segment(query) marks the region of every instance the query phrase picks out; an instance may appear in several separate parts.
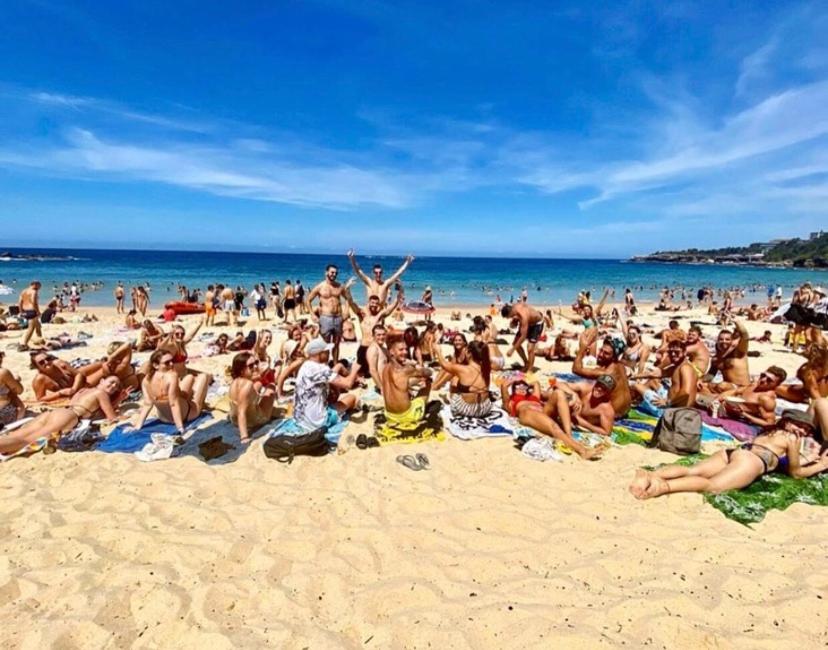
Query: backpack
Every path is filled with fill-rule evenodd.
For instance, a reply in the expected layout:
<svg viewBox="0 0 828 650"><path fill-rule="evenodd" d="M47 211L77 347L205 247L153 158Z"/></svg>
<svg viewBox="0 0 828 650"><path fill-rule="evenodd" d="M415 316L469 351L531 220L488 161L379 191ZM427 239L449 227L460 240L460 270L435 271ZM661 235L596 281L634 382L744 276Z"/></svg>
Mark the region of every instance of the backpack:
<svg viewBox="0 0 828 650"><path fill-rule="evenodd" d="M680 407L665 409L655 427L649 446L656 447L661 450L680 455L687 455L700 452L701 442L702 419L699 411L693 408Z"/></svg>
<svg viewBox="0 0 828 650"><path fill-rule="evenodd" d="M294 457L298 455L319 456L327 455L329 451L329 444L324 435L328 427L322 427L309 433L298 435L287 435L283 434L275 435L266 440L263 446L264 453L267 457L283 463L292 463Z"/></svg>

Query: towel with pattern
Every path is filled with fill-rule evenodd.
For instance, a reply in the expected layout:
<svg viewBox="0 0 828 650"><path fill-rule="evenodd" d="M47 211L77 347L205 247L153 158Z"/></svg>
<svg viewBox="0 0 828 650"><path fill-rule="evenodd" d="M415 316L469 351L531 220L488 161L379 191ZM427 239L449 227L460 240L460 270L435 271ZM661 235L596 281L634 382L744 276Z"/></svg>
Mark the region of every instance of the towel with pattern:
<svg viewBox="0 0 828 650"><path fill-rule="evenodd" d="M488 437L507 436L512 436L515 428L507 413L498 407L493 407L489 415L481 417L460 416L452 414L450 406L444 406L442 410L442 418L444 422L448 422L448 432L459 439L470 440Z"/></svg>
<svg viewBox="0 0 828 650"><path fill-rule="evenodd" d="M407 443L413 443L431 440L445 440L444 424L441 417L442 403L438 401L433 401L426 404L423 398L412 400L412 407L403 414L395 414L384 411L376 414L374 421L375 434L380 444Z"/></svg>

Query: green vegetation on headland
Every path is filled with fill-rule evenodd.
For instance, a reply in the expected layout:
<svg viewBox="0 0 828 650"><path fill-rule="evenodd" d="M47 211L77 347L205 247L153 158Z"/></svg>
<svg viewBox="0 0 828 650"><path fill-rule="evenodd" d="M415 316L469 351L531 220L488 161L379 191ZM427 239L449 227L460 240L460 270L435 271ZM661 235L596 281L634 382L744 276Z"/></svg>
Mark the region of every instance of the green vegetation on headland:
<svg viewBox="0 0 828 650"><path fill-rule="evenodd" d="M732 264L744 264L760 266L785 267L828 268L828 232L819 231L811 234L808 239L795 238L774 240L766 243L753 243L747 246L704 250L693 248L681 251L660 251L647 255L633 257L631 261L642 262L661 262L698 264L709 263Z"/></svg>

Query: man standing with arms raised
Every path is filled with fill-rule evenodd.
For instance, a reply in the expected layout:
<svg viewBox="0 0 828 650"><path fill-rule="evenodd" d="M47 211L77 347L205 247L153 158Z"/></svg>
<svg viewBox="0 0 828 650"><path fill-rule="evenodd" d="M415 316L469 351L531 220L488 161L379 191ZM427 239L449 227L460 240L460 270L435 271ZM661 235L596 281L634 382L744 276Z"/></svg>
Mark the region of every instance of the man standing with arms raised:
<svg viewBox="0 0 828 650"><path fill-rule="evenodd" d="M333 344L333 359L335 363L339 358L339 346L342 334L342 325L343 321L341 300L343 293L350 287L350 283L344 286L337 281L338 269L337 265L329 264L326 268L325 279L314 287L307 296L305 307L309 313L313 314L312 303L318 296L320 304L320 313L319 317L320 335L326 342Z"/></svg>
<svg viewBox="0 0 828 650"><path fill-rule="evenodd" d="M403 274L414 260L413 255L408 255L403 263L395 273L388 280L383 280L383 270L380 264L373 265L373 278L371 278L361 269L356 261L356 252L352 249L347 252L348 258L355 273L366 286L366 296L370 299L371 296L378 296L381 306L385 306L388 301L388 296L390 289L393 285Z"/></svg>
<svg viewBox="0 0 828 650"><path fill-rule="evenodd" d="M40 311L38 302L39 292L42 284L38 281L33 281L29 286L20 293L18 304L21 316L27 319L28 327L20 348L21 352L28 349L28 345L34 333L37 333L38 338L42 338L42 334L40 318Z"/></svg>

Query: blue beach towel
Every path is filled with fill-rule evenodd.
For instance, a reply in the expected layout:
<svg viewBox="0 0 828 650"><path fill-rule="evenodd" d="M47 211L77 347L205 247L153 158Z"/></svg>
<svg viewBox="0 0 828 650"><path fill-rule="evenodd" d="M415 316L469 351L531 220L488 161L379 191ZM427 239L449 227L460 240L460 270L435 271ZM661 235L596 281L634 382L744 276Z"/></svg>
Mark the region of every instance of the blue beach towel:
<svg viewBox="0 0 828 650"><path fill-rule="evenodd" d="M135 430L129 425L119 425L112 430L107 438L96 447L96 451L101 451L105 453L133 453L142 449L146 444L151 442L151 435L157 433L169 435L177 435L177 430L175 424L165 423L157 419L147 422L141 430ZM211 417L209 413L203 413L196 419L188 423L186 427L188 430L197 426Z"/></svg>
<svg viewBox="0 0 828 650"><path fill-rule="evenodd" d="M327 419L325 425L327 429L325 437L331 445L337 445L342 434L348 423L348 418L342 418L335 409L328 407L327 412ZM308 433L308 431L302 427L292 418L288 418L277 423L268 434L267 437L278 435L296 436Z"/></svg>

